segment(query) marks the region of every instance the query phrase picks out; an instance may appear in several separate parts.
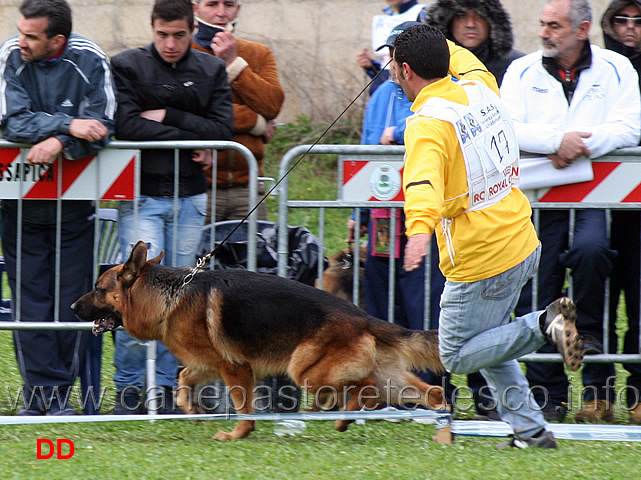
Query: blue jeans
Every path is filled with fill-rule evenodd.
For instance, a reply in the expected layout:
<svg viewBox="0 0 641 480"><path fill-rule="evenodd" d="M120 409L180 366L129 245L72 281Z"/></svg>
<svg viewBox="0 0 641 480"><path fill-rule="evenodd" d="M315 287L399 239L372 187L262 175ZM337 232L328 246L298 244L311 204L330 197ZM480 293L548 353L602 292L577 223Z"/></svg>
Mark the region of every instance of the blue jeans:
<svg viewBox="0 0 641 480"><path fill-rule="evenodd" d="M511 314L515 307L522 288L537 270L541 249L540 245L528 258L518 265L496 276L476 282L464 283L446 281L441 301L441 311L439 329L439 349L442 362L450 373L465 374L479 370L487 382L497 403L497 410L502 419L510 425L518 437L528 439L547 425L530 391L528 383L519 364L516 359L541 347L546 341L539 325L539 317L543 311L530 313L511 321Z"/></svg>
<svg viewBox="0 0 641 480"><path fill-rule="evenodd" d="M195 266L196 256L207 209L207 194L203 193L198 195L178 198L178 229L177 242L173 242L174 210L174 198L141 196L138 200L138 215L137 226L134 217L134 202L119 202L119 236L123 258L127 259L136 242L143 239L148 245L148 258L152 258L165 251L162 264L173 266ZM130 385L142 388L146 361L146 342L142 342L123 331L116 331L114 362L115 369L114 382L118 391ZM164 344L157 342L156 375L156 382L158 386L172 387L176 385L177 361ZM173 264L171 259L175 254L176 260Z"/></svg>

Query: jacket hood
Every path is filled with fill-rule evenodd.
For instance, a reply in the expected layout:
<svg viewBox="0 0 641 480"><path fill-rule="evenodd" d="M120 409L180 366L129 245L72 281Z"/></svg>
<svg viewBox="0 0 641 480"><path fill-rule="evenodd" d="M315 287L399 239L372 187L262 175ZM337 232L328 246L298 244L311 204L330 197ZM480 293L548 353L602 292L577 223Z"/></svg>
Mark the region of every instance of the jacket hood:
<svg viewBox="0 0 641 480"><path fill-rule="evenodd" d="M454 41L451 31L452 20L457 12L469 8L475 10L487 20L490 28L488 43L492 54L499 56L505 55L512 49L514 41L510 16L498 0L439 0L428 9L426 23L440 29L447 39Z"/></svg>
<svg viewBox="0 0 641 480"><path fill-rule="evenodd" d="M634 49L623 44L616 39L616 34L613 29L612 24L612 19L616 13L626 6L631 4L636 5L641 9L641 0L613 0L604 13L601 20L601 25L603 32L604 42L606 48L617 52L629 57L636 56L641 52L638 48Z"/></svg>

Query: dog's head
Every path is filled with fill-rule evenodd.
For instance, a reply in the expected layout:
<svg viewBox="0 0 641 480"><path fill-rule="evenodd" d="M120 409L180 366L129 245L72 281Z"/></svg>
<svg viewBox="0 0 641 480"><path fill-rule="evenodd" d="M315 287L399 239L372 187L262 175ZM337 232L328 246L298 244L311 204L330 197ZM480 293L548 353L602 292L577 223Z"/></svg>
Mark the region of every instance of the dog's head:
<svg viewBox="0 0 641 480"><path fill-rule="evenodd" d="M346 248L337 252L329 258L329 267L323 272L323 290L338 296L351 302L353 293L354 262L355 260L352 248ZM364 267L366 259L366 247L360 247L359 251L360 259L359 276L361 280L360 282L359 305L365 305L365 293L363 280L365 271ZM318 280L315 285L318 287Z"/></svg>
<svg viewBox="0 0 641 480"><path fill-rule="evenodd" d="M339 269L350 270L353 268L354 260L353 249L350 247L341 250L337 252L329 258L330 267L341 268ZM359 247L360 261L360 266L363 267L366 259L366 247Z"/></svg>
<svg viewBox="0 0 641 480"><path fill-rule="evenodd" d="M126 263L113 267L102 274L95 283L94 289L77 300L71 307L78 318L83 321L92 321L94 325L92 331L95 336L116 328L124 324L123 315L126 311L127 300L131 289L147 263L159 263L163 257L163 253L151 260L147 261L147 245L140 240L133 249Z"/></svg>

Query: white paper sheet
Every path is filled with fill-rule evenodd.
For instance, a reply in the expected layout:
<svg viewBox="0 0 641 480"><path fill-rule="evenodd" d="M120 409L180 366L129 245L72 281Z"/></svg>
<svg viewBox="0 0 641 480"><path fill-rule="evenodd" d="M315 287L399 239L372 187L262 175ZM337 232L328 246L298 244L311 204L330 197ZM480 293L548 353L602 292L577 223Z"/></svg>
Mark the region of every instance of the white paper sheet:
<svg viewBox="0 0 641 480"><path fill-rule="evenodd" d="M519 187L521 190L532 189L537 189L581 182L590 181L594 179L594 174L591 160L584 157L579 158L568 167L561 169L556 169L553 165L551 160L546 157L532 157L522 156L519 161L520 182Z"/></svg>

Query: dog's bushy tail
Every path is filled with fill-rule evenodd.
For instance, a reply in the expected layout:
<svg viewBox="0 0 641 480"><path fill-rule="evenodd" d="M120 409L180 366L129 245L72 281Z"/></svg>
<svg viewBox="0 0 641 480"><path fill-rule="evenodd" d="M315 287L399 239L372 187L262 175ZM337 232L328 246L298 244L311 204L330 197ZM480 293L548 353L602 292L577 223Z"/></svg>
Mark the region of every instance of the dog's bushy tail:
<svg viewBox="0 0 641 480"><path fill-rule="evenodd" d="M421 371L430 370L436 373L445 373L445 368L440 359L438 348L438 332L434 330L420 331L407 329L385 321L374 319L370 324L370 330L377 340L377 347L386 350L391 350L402 359L410 371Z"/></svg>

